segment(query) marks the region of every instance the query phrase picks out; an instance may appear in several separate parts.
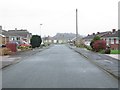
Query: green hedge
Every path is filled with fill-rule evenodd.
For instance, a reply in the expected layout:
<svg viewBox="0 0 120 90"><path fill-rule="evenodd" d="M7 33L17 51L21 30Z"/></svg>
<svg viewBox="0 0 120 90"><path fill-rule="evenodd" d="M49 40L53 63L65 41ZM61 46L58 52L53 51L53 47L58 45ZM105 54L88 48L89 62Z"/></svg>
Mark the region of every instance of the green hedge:
<svg viewBox="0 0 120 90"><path fill-rule="evenodd" d="M120 54L120 50L111 50L111 54Z"/></svg>

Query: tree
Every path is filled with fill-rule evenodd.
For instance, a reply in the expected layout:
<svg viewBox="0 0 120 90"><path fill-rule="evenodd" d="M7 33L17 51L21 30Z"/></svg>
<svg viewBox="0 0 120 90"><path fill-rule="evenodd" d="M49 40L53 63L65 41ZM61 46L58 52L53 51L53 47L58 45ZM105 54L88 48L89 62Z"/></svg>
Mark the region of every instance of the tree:
<svg viewBox="0 0 120 90"><path fill-rule="evenodd" d="M105 50L106 48L106 41L104 40L96 40L93 44L93 49L97 52L102 51L100 50Z"/></svg>
<svg viewBox="0 0 120 90"><path fill-rule="evenodd" d="M91 46L93 51L99 52L101 50L105 50L106 48L106 41L102 40L101 40L100 36L95 36L91 42L90 45Z"/></svg>
<svg viewBox="0 0 120 90"><path fill-rule="evenodd" d="M39 47L40 47L42 41L41 36L37 35L33 35L30 41L32 46L32 48Z"/></svg>
<svg viewBox="0 0 120 90"><path fill-rule="evenodd" d="M93 50L94 50L93 45L95 41L100 40L101 40L100 36L95 36L91 42L90 45Z"/></svg>
<svg viewBox="0 0 120 90"><path fill-rule="evenodd" d="M100 36L95 36L93 39L93 41L100 40L101 39Z"/></svg>

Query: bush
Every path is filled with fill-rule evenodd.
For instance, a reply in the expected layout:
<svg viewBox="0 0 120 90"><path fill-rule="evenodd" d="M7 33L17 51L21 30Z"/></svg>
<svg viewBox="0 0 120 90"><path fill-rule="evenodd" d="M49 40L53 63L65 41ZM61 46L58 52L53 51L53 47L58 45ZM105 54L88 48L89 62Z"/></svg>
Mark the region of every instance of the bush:
<svg viewBox="0 0 120 90"><path fill-rule="evenodd" d="M18 46L18 49L23 50L31 49L29 48L32 46Z"/></svg>
<svg viewBox="0 0 120 90"><path fill-rule="evenodd" d="M107 48L105 50L105 54L110 54L111 52L111 50L109 46L107 46Z"/></svg>
<svg viewBox="0 0 120 90"><path fill-rule="evenodd" d="M90 45L93 51L94 51L93 45L95 41L100 40L101 40L100 36L95 36L91 42Z"/></svg>
<svg viewBox="0 0 120 90"><path fill-rule="evenodd" d="M100 50L99 53L104 54L105 54L105 50Z"/></svg>
<svg viewBox="0 0 120 90"><path fill-rule="evenodd" d="M101 50L105 50L106 48L106 41L102 40L98 40L96 41L92 44L93 46L94 51L99 52Z"/></svg>
<svg viewBox="0 0 120 90"><path fill-rule="evenodd" d="M8 48L4 47L6 48L0 48L0 55L11 55L12 53L12 51Z"/></svg>
<svg viewBox="0 0 120 90"><path fill-rule="evenodd" d="M100 36L95 36L93 39L93 41L95 41L100 40Z"/></svg>
<svg viewBox="0 0 120 90"><path fill-rule="evenodd" d="M33 35L30 41L32 46L32 48L40 47L42 41L41 36L37 35Z"/></svg>
<svg viewBox="0 0 120 90"><path fill-rule="evenodd" d="M84 45L86 46L84 47L88 50L92 50L91 46Z"/></svg>

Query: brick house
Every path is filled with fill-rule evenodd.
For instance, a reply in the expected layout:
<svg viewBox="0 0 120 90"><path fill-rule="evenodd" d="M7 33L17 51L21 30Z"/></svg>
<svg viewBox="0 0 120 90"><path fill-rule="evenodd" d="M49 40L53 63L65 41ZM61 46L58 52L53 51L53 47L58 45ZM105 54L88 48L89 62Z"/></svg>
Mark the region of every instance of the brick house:
<svg viewBox="0 0 120 90"><path fill-rule="evenodd" d="M119 34L120 36L120 30L116 31L114 28L113 31L109 34L104 36L103 39L104 40L106 41L107 45L109 45L110 46L112 50L118 50L118 49L120 46L120 39Z"/></svg>
<svg viewBox="0 0 120 90"><path fill-rule="evenodd" d="M84 37L83 40L85 45L90 46L90 44L93 39L96 35L102 37L109 34L110 32L111 31L108 31L104 32L98 32L95 34L94 32L92 35L88 34L88 36Z"/></svg>
<svg viewBox="0 0 120 90"><path fill-rule="evenodd" d="M120 39L119 34L120 36L120 30L116 31L116 29L111 30L113 31L101 32L97 32L97 34L93 33L92 35L88 35L88 36L83 38L84 42L84 44L90 46L90 43L96 35L100 36L102 40L105 40L107 45L110 46L111 49L116 50L120 47Z"/></svg>

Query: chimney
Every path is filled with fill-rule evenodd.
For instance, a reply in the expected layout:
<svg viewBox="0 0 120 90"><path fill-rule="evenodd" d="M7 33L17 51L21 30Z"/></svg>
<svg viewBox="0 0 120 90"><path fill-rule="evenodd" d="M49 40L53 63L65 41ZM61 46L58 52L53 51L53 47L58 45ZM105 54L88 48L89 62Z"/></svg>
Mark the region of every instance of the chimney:
<svg viewBox="0 0 120 90"><path fill-rule="evenodd" d="M97 32L97 34L100 34L100 32Z"/></svg>
<svg viewBox="0 0 120 90"><path fill-rule="evenodd" d="M117 29L112 29L113 34L116 30Z"/></svg>
<svg viewBox="0 0 120 90"><path fill-rule="evenodd" d="M92 34L95 35L95 33Z"/></svg>
<svg viewBox="0 0 120 90"><path fill-rule="evenodd" d="M0 30L2 30L2 26L0 26Z"/></svg>

